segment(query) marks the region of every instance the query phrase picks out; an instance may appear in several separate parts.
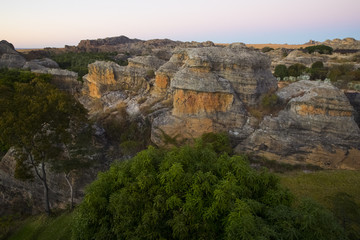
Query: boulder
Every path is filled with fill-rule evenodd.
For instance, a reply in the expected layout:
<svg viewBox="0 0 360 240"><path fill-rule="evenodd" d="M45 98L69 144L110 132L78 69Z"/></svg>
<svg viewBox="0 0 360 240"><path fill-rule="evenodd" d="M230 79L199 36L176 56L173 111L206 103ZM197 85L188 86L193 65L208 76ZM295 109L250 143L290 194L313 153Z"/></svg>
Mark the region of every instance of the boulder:
<svg viewBox="0 0 360 240"><path fill-rule="evenodd" d="M38 67L33 69L32 68L32 72L43 74L48 74L52 75L51 83L58 87L60 89L69 92L69 93L74 94L79 93L82 87L82 82L78 81L78 74L74 72L67 70L56 68L47 68L38 64L37 63Z"/></svg>
<svg viewBox="0 0 360 240"><path fill-rule="evenodd" d="M23 57L17 52L12 44L4 40L0 41L0 68L21 68L26 62L25 58Z"/></svg>
<svg viewBox="0 0 360 240"><path fill-rule="evenodd" d="M36 59L26 62L26 63L23 67L24 69L37 70L43 69L46 68L59 68L59 65L53 60L48 58L44 58L42 59Z"/></svg>

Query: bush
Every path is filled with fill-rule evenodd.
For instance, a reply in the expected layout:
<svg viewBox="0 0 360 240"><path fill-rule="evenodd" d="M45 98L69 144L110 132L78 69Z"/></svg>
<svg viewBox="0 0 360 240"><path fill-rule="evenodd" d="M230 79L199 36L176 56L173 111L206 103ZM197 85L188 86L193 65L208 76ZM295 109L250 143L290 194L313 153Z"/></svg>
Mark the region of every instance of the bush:
<svg viewBox="0 0 360 240"><path fill-rule="evenodd" d="M263 47L261 50L261 52L266 53L266 52L270 52L270 51L274 50L274 48L268 47Z"/></svg>
<svg viewBox="0 0 360 240"><path fill-rule="evenodd" d="M288 68L288 75L290 76L297 77L303 74L303 72L305 72L307 68L302 64L297 63L292 65Z"/></svg>
<svg viewBox="0 0 360 240"><path fill-rule="evenodd" d="M325 45L317 45L315 46L310 46L305 48L305 50L309 53L317 52L321 54L332 54L333 50L333 48Z"/></svg>
<svg viewBox="0 0 360 240"><path fill-rule="evenodd" d="M310 78L313 80L315 80L319 79L323 80L327 77L328 69L325 68L323 62L319 61L318 61L314 63L313 63L310 69L309 70L310 74Z"/></svg>
<svg viewBox="0 0 360 240"><path fill-rule="evenodd" d="M279 64L281 65L277 65L275 68L274 75L275 77L279 77L281 80L285 79L283 78L289 76L288 69L285 65Z"/></svg>
<svg viewBox="0 0 360 240"><path fill-rule="evenodd" d="M279 185L279 179L266 171L257 172L250 167L245 156L235 156L231 157L226 154L217 153L214 148L218 144L209 144L200 139L195 142L195 147L185 146L168 150L161 150L151 147L137 154L133 159L114 164L108 172L99 174L98 179L89 186L85 198L76 211L75 223L73 227L73 239L327 239L344 239L343 232L330 213L312 202L304 201L296 207L293 203L293 196Z"/></svg>
<svg viewBox="0 0 360 240"><path fill-rule="evenodd" d="M277 95L273 93L274 94L267 94L263 96L261 103L262 103L262 107L265 108L272 108L276 106L279 102L279 99Z"/></svg>

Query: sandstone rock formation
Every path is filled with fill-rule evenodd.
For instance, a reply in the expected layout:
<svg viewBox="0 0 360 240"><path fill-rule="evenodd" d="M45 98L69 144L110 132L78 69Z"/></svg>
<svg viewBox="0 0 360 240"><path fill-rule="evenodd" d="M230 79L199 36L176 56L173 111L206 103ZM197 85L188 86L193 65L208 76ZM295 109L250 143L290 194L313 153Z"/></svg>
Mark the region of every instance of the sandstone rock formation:
<svg viewBox="0 0 360 240"><path fill-rule="evenodd" d="M176 136L189 139L198 137L205 132L212 132L231 131L244 138L251 131L251 127L248 123L248 114L245 107L256 105L261 95L265 93L276 89L276 80L271 74L269 68L269 59L265 55L251 50L240 44L233 44L227 47L217 47L181 49L175 52L171 59L157 71L156 76L155 87L163 89L170 85L173 101L173 108L171 112L165 112L153 120L152 142L162 145L162 135Z"/></svg>
<svg viewBox="0 0 360 240"><path fill-rule="evenodd" d="M338 89L329 83L309 81L299 81L288 86L278 91L277 94L282 100L288 102L286 108L279 113L278 116L267 116L260 125L258 129L241 144L237 146L236 150L240 152L245 150L256 154L288 163L313 164L325 168L360 169L360 130L354 119L354 110L345 95Z"/></svg>

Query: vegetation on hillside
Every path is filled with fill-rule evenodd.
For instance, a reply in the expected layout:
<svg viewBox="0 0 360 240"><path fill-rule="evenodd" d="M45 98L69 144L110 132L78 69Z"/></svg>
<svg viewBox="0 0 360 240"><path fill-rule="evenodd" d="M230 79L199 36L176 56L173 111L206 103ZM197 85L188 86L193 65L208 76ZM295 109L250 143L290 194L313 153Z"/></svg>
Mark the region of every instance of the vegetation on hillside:
<svg viewBox="0 0 360 240"><path fill-rule="evenodd" d="M174 148L170 150L158 149L151 147L139 153L133 158L127 161L115 163L108 172L99 174L98 179L89 186L84 200L77 209L73 231L75 239L262 239L346 239L341 227L330 213L310 200L295 202L293 196L279 184L279 179L266 171L257 172L250 167L245 156L235 156L231 157L217 147L222 145L213 141L207 142L205 138L196 140L194 147L186 146Z"/></svg>
<svg viewBox="0 0 360 240"><path fill-rule="evenodd" d="M90 64L98 60L105 61L113 61L119 64L120 65L127 65L127 61L119 60L115 60L114 57L115 57L117 53L113 53L101 52L97 53L83 52L78 53L72 52L68 52L59 54L54 54L50 57L58 63L61 68L67 69L78 73L79 74L79 78L77 79L81 81L83 76L88 73L88 64Z"/></svg>
<svg viewBox="0 0 360 240"><path fill-rule="evenodd" d="M323 80L328 79L336 86L340 88L347 89L351 89L360 90L360 69L354 68L354 65L348 64L343 64L337 65L330 67L325 67L321 61L317 61L309 68L308 68L301 64L295 64L288 67L282 64L280 64L275 67L274 76L279 78L281 80L289 80L296 81L300 75L307 75L310 80Z"/></svg>

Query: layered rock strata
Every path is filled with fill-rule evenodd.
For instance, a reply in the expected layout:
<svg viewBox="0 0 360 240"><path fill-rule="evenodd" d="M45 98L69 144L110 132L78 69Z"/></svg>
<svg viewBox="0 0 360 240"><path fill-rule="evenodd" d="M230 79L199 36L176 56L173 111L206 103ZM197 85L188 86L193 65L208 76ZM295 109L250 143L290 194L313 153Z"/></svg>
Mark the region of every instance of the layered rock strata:
<svg viewBox="0 0 360 240"><path fill-rule="evenodd" d="M278 91L277 94L282 101L288 102L286 108L280 112L277 116L266 116L257 130L253 133L241 144L236 147L237 152L248 151L256 154L288 163L313 164L325 168L360 169L360 130L354 119L354 110L345 95L338 89L329 83L309 81L299 81L288 86Z"/></svg>

